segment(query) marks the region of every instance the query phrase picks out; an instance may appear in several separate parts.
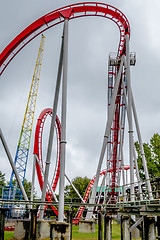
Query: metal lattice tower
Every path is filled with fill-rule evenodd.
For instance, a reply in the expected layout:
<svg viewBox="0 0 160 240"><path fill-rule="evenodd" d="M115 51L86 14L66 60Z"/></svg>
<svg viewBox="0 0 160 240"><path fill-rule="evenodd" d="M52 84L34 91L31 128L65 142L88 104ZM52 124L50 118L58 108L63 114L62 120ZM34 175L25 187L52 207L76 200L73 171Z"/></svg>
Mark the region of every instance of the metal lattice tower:
<svg viewBox="0 0 160 240"><path fill-rule="evenodd" d="M45 37L46 36L42 35L41 41L39 49L35 67L30 90L26 109L22 127L21 130L20 136L17 149L14 163L16 167L17 171L22 182L24 185L24 181L26 173L26 169L28 158L30 144L32 129L36 103L38 90L40 74L41 70L42 61L44 48ZM11 187L14 180L15 178L13 170L12 172L9 185Z"/></svg>

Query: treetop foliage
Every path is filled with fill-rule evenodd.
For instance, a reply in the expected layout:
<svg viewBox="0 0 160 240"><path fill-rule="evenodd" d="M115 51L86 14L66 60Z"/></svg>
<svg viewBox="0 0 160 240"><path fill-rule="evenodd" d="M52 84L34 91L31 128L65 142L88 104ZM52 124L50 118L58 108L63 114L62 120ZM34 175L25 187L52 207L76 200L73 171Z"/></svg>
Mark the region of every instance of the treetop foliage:
<svg viewBox="0 0 160 240"><path fill-rule="evenodd" d="M78 191L81 196L83 197L87 188L88 184L89 184L90 180L89 178L85 176L86 177L77 177L72 180L72 183ZM71 185L66 185L65 190L64 188L65 199L67 202L67 199L71 199L76 201L81 202L81 201L78 196L77 194Z"/></svg>
<svg viewBox="0 0 160 240"><path fill-rule="evenodd" d="M149 175L150 178L153 178L160 177L160 135L157 133L152 136L149 143L145 143L143 144L145 155L146 158ZM145 176L142 161L141 153L140 148L138 142L137 143L136 141L135 146L138 156L137 160L139 169L140 177L143 181L145 178Z"/></svg>

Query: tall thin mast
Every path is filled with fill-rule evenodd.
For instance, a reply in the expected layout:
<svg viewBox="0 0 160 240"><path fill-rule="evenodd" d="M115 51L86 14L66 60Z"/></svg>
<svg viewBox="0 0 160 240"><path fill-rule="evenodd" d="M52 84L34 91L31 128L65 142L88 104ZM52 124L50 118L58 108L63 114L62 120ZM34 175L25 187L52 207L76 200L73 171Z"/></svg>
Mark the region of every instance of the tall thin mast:
<svg viewBox="0 0 160 240"><path fill-rule="evenodd" d="M17 149L14 163L15 165L21 181L24 185L24 181L26 173L26 169L28 158L30 144L32 129L36 103L38 90L40 75L42 62L44 47L45 37L46 36L42 35L41 41L39 49L35 67L33 76L30 90L28 99L25 113L23 123L21 130L20 136ZM12 186L13 181L15 178L14 171L12 171L12 172L9 185Z"/></svg>

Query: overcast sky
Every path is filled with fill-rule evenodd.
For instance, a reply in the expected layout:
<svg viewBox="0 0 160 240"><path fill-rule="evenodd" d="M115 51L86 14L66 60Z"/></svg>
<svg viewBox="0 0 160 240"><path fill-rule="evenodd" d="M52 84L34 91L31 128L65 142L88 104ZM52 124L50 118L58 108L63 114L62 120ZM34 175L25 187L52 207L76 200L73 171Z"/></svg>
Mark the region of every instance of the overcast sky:
<svg viewBox="0 0 160 240"><path fill-rule="evenodd" d="M109 52L117 52L119 41L119 30L116 24L104 18L92 17L80 18L69 22L69 53L68 76L68 96L67 129L67 148L66 173L71 179L77 176L84 176L93 177L95 174L101 149L107 115L107 82L108 60ZM148 142L150 138L154 133L159 132L160 112L160 95L159 97L160 85L159 73L160 65L160 26L159 28L160 16L159 12L160 6L160 0L143 0L139 1L131 0L108 0L103 2L115 6L125 14L129 21L131 28L130 48L132 52L136 52L137 60L135 66L131 68L131 78L133 91L140 123L143 141ZM0 78L0 126L4 134L13 157L14 159L17 146L32 78L41 38L40 35L22 50L14 59L7 68ZM0 0L0 53L14 37L34 21L44 15L60 7L70 4L80 2L75 0L70 1L56 0L29 0L25 1L19 0L8 0L4 1ZM27 179L31 181L32 158L34 135L36 121L41 111L45 108L52 107L53 98L58 62L63 24L61 24L45 32L46 39L36 108L32 138L27 170ZM0 143L0 170L6 174L6 179L9 181L11 170L8 160ZM51 169L54 173L54 164L55 159L53 157ZM127 146L126 151L125 162L128 163ZM59 103L58 114L60 118L61 107ZM44 131L48 132L47 125ZM43 145L46 146L46 140Z"/></svg>

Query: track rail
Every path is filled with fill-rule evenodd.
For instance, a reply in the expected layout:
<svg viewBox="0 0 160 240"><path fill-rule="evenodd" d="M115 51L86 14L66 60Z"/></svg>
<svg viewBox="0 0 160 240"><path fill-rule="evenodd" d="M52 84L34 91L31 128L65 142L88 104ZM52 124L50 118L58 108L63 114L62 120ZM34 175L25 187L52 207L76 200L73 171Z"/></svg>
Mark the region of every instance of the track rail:
<svg viewBox="0 0 160 240"><path fill-rule="evenodd" d="M35 21L26 28L9 43L0 55L0 76L8 65L19 52L30 42L39 35L45 31L61 23L66 19L70 20L82 17L91 16L96 16L106 18L112 20L119 27L120 33L120 38L117 55L119 57L125 53L125 35L130 35L130 28L129 23L127 19L123 13L116 8L110 5L102 3L94 2L86 2L82 3L79 3L66 6L53 11L41 17ZM40 115L37 124L36 130L35 141L34 154L36 154L43 167L42 154L42 136L44 123L47 116L51 114L52 109L45 109ZM58 118L56 120L57 136L59 143L58 153L59 153L56 165L56 168L52 183L52 187L54 192L58 181L60 161L60 139L61 135L60 130L60 124ZM120 115L120 111L117 105L117 109L114 118L115 123L113 134L114 138L114 142L118 143L119 119ZM115 181L117 150L117 145L116 145L113 152L114 158L113 165L112 186L113 192L112 194L114 197ZM36 166L39 183L41 190L43 185L43 179L41 171L39 166L37 162ZM95 176L87 189L85 196L84 201L87 201L90 192L95 180ZM47 191L46 197L49 202L51 194ZM116 102L117 100L120 106L120 99L117 97ZM119 88L121 91L121 83Z"/></svg>
<svg viewBox="0 0 160 240"><path fill-rule="evenodd" d="M52 109L48 108L42 111L37 121L36 129L35 133L34 152L32 153L36 154L43 168L42 149L42 140L44 124L46 119L48 115L52 116ZM60 150L61 132L61 127L60 122L57 116L56 117L56 123L55 123L57 139L57 153L55 170L53 176L52 182L51 184L53 191L55 191L58 181L59 177L60 165ZM36 167L38 179L41 190L42 190L43 186L43 178L41 170L39 165L36 161ZM53 197L51 192L48 190L46 194L46 198L48 202L52 201ZM58 213L56 209L55 211L55 207L52 207L57 216Z"/></svg>
<svg viewBox="0 0 160 240"><path fill-rule="evenodd" d="M41 17L27 27L8 44L5 49L1 52L0 57L0 76L11 61L18 53L20 51L30 42L36 37L40 34L54 26L64 21L66 18L70 20L81 17L90 16L97 16L106 18L111 20L116 23L119 28L120 32L120 40L118 50L118 56L122 55L124 47L125 41L125 34L130 34L130 28L128 20L122 12L116 8L110 5L102 3L94 2L86 2L82 3L79 3L66 6L53 11Z"/></svg>
<svg viewBox="0 0 160 240"><path fill-rule="evenodd" d="M89 183L85 193L84 195L84 199L83 199L86 204L89 198L90 193L95 181L95 177L97 176L94 176ZM80 217L81 217L84 210L85 206L80 206L80 207L77 213L76 214L75 219L74 217L73 222L77 224L79 221ZM107 173L108 171L108 173L111 172L119 170L118 168L114 169L108 169ZM102 176L106 174L106 170L102 170L100 174L100 176ZM124 167L125 170L127 170L131 167ZM111 192L112 190L112 186L110 186ZM120 167L120 171L122 168L123 167ZM82 203L83 205L83 202Z"/></svg>
<svg viewBox="0 0 160 240"><path fill-rule="evenodd" d="M89 183L84 196L84 199L83 199L86 204L89 197L89 195L94 184L95 180L95 176L96 177L95 175L93 178ZM81 206L76 214L75 218L73 220L74 223L78 223L81 216L83 212L84 208L84 206ZM102 170L100 174L100 176L105 175L106 171L107 170Z"/></svg>

